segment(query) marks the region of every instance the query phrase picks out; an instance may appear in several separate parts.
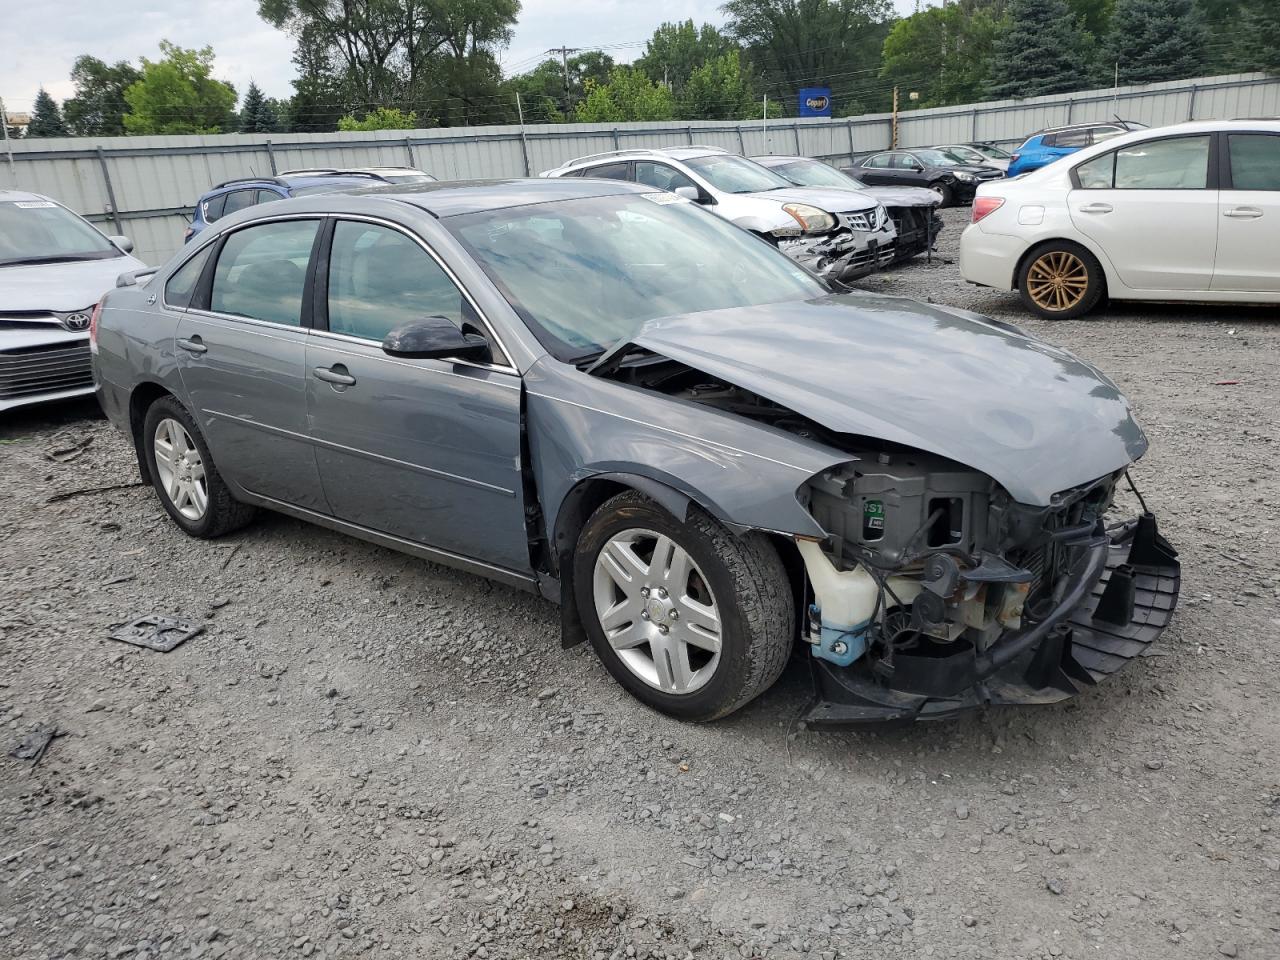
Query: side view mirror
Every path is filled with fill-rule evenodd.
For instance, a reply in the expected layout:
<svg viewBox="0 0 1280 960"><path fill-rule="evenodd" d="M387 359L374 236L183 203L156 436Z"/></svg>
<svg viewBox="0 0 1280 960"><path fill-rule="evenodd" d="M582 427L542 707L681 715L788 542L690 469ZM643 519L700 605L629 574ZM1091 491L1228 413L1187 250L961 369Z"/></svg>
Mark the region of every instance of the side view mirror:
<svg viewBox="0 0 1280 960"><path fill-rule="evenodd" d="M440 316L431 316L409 322L387 334L382 345L383 352L395 357L486 361L492 356L486 336L474 333L464 333L448 319Z"/></svg>
<svg viewBox="0 0 1280 960"><path fill-rule="evenodd" d="M118 235L108 236L108 240L114 244L119 249L126 254L132 252L134 248L132 240L126 236Z"/></svg>
<svg viewBox="0 0 1280 960"><path fill-rule="evenodd" d="M924 168L919 163L910 165L909 169L915 172L923 172Z"/></svg>
<svg viewBox="0 0 1280 960"><path fill-rule="evenodd" d="M695 202L699 202L701 198L700 194L696 187L690 186L677 186L673 192L677 195L685 199Z"/></svg>

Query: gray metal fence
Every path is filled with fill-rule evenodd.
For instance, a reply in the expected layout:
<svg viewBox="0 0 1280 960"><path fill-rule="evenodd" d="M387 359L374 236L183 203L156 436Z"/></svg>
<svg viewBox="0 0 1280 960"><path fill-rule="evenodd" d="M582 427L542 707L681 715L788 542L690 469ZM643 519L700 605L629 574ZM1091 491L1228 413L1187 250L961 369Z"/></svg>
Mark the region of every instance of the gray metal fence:
<svg viewBox="0 0 1280 960"><path fill-rule="evenodd" d="M0 187L15 187L52 196L115 233L130 235L142 260L160 264L180 246L186 218L197 197L214 183L249 175L266 175L291 168L325 166L413 165L446 179L536 175L573 157L627 147L704 143L747 154L790 153L832 158L888 147L892 132L892 116L873 114L847 119L792 119L767 121L641 123L612 125L554 124L354 133L133 137L12 141L10 156L0 158ZM1195 119L1280 116L1280 79L1256 73L1052 96L903 112L898 120L900 146L978 140L1014 145L1038 128L1069 122L1110 118L1114 114L1155 126Z"/></svg>

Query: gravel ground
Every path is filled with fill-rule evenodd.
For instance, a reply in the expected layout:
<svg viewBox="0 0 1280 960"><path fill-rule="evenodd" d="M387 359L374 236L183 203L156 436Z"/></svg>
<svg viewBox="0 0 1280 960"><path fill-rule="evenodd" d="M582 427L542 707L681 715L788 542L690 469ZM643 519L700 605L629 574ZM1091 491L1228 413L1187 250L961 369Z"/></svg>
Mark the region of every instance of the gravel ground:
<svg viewBox="0 0 1280 960"><path fill-rule="evenodd" d="M1099 363L1129 392L1153 444L1137 475L1184 559L1184 603L1158 651L1070 705L1000 710L930 726L820 734L795 728L806 676L795 663L775 689L733 718L710 726L683 725L643 709L614 686L587 648L560 651L555 607L530 596L276 516L214 543L186 539L137 480L130 450L88 402L8 415L1 427L0 724L5 752L41 724L62 731L39 762L0 758L0 957L457 957L1274 958L1280 956L1280 698L1276 455L1280 333L1272 313L1231 308L1118 307L1089 320L1050 325L1026 318L1014 297L964 286L952 261L965 211L950 211L938 257L862 284L1009 317ZM193 616L206 632L166 655L105 640L112 626L147 612Z"/></svg>

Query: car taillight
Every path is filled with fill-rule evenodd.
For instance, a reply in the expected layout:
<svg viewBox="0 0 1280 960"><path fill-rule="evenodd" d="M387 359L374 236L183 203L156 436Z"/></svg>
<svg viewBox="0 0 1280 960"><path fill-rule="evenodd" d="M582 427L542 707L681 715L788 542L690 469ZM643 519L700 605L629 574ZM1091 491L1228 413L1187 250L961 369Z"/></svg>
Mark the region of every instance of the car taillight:
<svg viewBox="0 0 1280 960"><path fill-rule="evenodd" d="M97 353L97 343L99 322L105 297L94 306L91 314L89 328L89 339L91 352Z"/></svg>
<svg viewBox="0 0 1280 960"><path fill-rule="evenodd" d="M975 198L972 207L972 222L976 223L992 213L1004 204L1004 198L980 195Z"/></svg>

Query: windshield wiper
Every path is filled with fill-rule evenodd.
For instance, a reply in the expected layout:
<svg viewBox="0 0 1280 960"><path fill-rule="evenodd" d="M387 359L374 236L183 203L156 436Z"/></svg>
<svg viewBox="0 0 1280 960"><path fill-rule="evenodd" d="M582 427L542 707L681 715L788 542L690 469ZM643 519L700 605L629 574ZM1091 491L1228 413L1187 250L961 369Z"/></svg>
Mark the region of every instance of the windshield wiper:
<svg viewBox="0 0 1280 960"><path fill-rule="evenodd" d="M39 257L15 258L0 260L0 266L21 265L34 265L95 260L105 258L96 254L89 253L85 254L65 255L56 255Z"/></svg>

